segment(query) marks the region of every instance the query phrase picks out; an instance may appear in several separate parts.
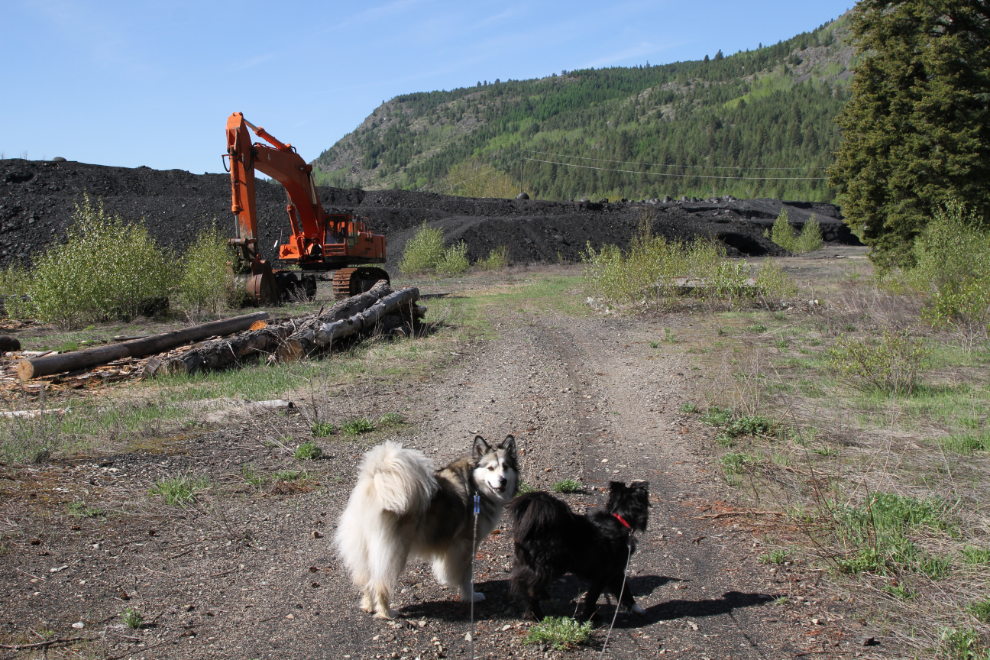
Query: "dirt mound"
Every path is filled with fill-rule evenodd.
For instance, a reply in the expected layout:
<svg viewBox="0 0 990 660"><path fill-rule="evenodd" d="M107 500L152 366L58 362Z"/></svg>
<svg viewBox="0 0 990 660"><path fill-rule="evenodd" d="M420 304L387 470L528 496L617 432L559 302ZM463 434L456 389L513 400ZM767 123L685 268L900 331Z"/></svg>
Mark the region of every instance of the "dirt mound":
<svg viewBox="0 0 990 660"><path fill-rule="evenodd" d="M632 202L602 203L466 198L396 190L378 191L320 188L320 198L328 211L354 213L367 217L371 230L386 234L389 258L385 268L395 274L404 244L424 222L443 228L448 241L466 241L471 260L486 256L491 248L506 245L514 263L576 261L588 242L597 248L605 244L627 246L646 209L654 209L654 232L683 241L700 235L717 237L728 246L731 254L783 254L763 233L786 205L791 222L799 228L815 213L827 242L859 244L840 218L838 207L826 204L772 200L720 200L713 198L700 202ZM146 167L132 168L110 167L73 162L49 162L9 159L0 161L0 267L18 262L27 264L52 241L63 237L84 194L103 203L107 210L127 220L143 219L158 243L181 253L201 228L215 222L234 231L230 205L230 180L226 174L195 175L181 170L158 171ZM285 208L287 198L281 185L259 181L256 188L260 241L265 256L274 257L276 242L284 241L290 231Z"/></svg>

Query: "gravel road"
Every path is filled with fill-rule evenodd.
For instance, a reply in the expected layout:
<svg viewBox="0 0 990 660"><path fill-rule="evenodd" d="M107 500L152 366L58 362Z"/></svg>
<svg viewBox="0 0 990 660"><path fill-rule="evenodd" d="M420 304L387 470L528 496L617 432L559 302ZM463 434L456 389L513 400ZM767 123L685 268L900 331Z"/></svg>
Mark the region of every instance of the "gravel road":
<svg viewBox="0 0 990 660"><path fill-rule="evenodd" d="M4 467L0 505L6 540L0 571L0 594L7 596L1 632L6 643L40 642L31 632L50 628L61 638L90 636L98 657L190 658L467 658L468 608L438 586L424 563L411 563L395 602L404 617L385 623L357 610L358 597L328 543L352 485L362 449L339 441L323 443L329 458L315 462L319 488L263 492L244 485L243 465L262 471L299 464L259 442L277 432L306 436L308 423L299 415L288 419L260 417L180 440L159 451L53 464L35 469L28 478ZM605 656L615 658L699 658L892 657L884 646L864 647L862 640L876 634L857 622L852 606L830 595L814 570L760 564L765 520L736 515L723 502L724 482L705 450L711 431L680 410L705 384L677 345L651 346L664 332L656 321L524 315L508 312L495 321L500 338L462 344L451 356L452 366L417 383L377 385L334 393L337 410L374 417L390 410L404 410L411 425L398 438L444 463L467 449L474 432L496 441L513 432L519 441L523 481L544 490L563 478L580 481L584 491L563 497L577 510L603 505L609 480L649 479L653 507L649 526L632 561L628 585L647 615L620 614ZM505 525L481 547L475 580L488 599L475 608L476 658L598 657L614 607L600 604L605 627L597 628L591 645L566 652L521 644L528 625L507 597L511 530ZM146 493L158 477L187 471L205 475L223 490L184 510L166 506ZM569 577L552 586L548 615L572 615L582 585ZM60 501L109 502L107 515L69 517ZM127 606L140 607L149 625L137 631L121 627L119 613ZM663 319L679 337L703 331L690 316Z"/></svg>

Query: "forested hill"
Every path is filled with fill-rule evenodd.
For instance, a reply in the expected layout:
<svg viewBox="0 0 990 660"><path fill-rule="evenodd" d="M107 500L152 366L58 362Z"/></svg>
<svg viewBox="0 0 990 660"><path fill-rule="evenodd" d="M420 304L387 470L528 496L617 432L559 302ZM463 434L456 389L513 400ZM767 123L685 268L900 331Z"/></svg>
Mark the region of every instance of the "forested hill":
<svg viewBox="0 0 990 660"><path fill-rule="evenodd" d="M589 197L644 199L667 195L765 197L827 201L833 197L824 180L840 138L834 120L848 96L855 49L851 46L847 15L778 44L709 59L663 65L567 71L537 80L480 82L476 87L398 96L378 108L358 127L314 161L320 183L341 187L421 189L456 193L465 179L499 179L503 189L520 184L535 198L562 200Z"/></svg>

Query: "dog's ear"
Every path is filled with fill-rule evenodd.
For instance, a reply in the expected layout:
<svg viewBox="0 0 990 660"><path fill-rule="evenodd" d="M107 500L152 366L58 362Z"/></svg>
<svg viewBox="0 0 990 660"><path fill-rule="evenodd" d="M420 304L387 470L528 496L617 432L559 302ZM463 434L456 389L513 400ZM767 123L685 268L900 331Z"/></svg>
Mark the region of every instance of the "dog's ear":
<svg viewBox="0 0 990 660"><path fill-rule="evenodd" d="M513 457L516 453L516 445L514 436L510 434L506 436L506 437L503 441L499 446L499 448L508 451Z"/></svg>
<svg viewBox="0 0 990 660"><path fill-rule="evenodd" d="M610 493L617 493L626 490L626 486L623 482L615 481L611 481L609 485L609 489Z"/></svg>
<svg viewBox="0 0 990 660"><path fill-rule="evenodd" d="M642 490L648 492L649 486L649 482L644 480L636 480L630 483L630 490Z"/></svg>
<svg viewBox="0 0 990 660"><path fill-rule="evenodd" d="M473 457L478 460L493 449L482 436L476 435L473 446Z"/></svg>

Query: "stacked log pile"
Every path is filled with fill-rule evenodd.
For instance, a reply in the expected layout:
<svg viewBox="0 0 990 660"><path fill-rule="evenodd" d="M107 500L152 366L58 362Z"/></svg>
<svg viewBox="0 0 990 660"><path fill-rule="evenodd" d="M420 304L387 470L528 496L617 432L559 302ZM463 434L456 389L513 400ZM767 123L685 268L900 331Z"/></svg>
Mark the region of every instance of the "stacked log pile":
<svg viewBox="0 0 990 660"><path fill-rule="evenodd" d="M331 349L334 342L362 333L407 335L415 330L417 322L427 310L418 304L419 290L414 287L393 291L387 282L381 281L368 291L336 303L327 311L274 324L267 324L268 313L262 312L176 331L81 351L23 359L16 364L16 373L22 382L32 378L91 368L120 361L134 362L144 357L142 368L133 370L144 377L175 373L193 373L226 368L261 357L269 361L295 361Z"/></svg>

